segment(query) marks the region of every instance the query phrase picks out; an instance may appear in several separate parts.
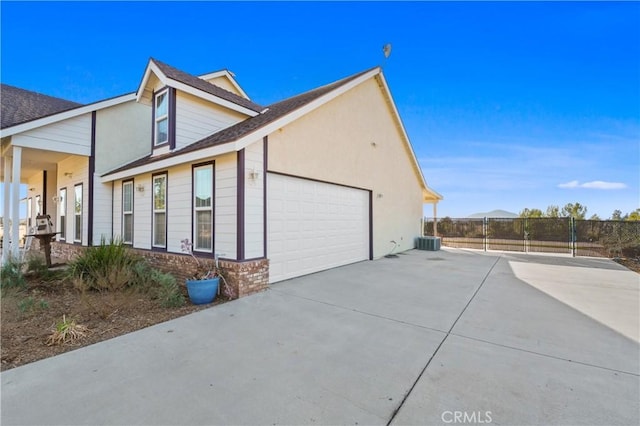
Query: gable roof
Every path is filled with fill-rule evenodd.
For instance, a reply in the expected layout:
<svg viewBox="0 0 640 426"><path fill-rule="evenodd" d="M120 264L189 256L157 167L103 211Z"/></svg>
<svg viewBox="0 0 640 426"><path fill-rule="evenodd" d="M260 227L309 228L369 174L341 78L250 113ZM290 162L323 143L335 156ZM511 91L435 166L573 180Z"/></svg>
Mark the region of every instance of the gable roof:
<svg viewBox="0 0 640 426"><path fill-rule="evenodd" d="M197 77L199 78L208 81L222 77L226 77L230 83L237 91L243 97L247 99L251 99L249 97L235 79L235 74L231 71L227 69L223 69L221 70L215 71L204 74ZM214 82L210 84L215 84Z"/></svg>
<svg viewBox="0 0 640 426"><path fill-rule="evenodd" d="M1 114L1 123L0 128L4 129L13 126L44 117L72 109L83 105L78 103L46 95L4 84L0 84Z"/></svg>
<svg viewBox="0 0 640 426"><path fill-rule="evenodd" d="M141 84L138 90L138 100L141 96L153 66L168 79L213 96L246 109L254 113L258 113L264 108L246 98L242 97L206 81L201 78L191 75L151 57L149 63Z"/></svg>
<svg viewBox="0 0 640 426"><path fill-rule="evenodd" d="M261 114L246 119L178 150L168 154L156 156L148 155L119 168L109 172L103 176L111 175L123 171L187 153L235 141L254 132L303 107L329 93L366 74L379 69L373 68L342 79L335 82L298 95L273 104L263 110Z"/></svg>

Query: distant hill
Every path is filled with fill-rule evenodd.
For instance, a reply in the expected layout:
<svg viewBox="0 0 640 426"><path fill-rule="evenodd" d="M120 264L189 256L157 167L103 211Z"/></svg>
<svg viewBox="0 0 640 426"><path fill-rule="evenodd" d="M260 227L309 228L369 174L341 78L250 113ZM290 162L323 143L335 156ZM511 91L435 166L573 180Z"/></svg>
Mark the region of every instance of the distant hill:
<svg viewBox="0 0 640 426"><path fill-rule="evenodd" d="M518 214L499 209L488 212L484 213L477 213L467 216L469 218L485 218L483 217L492 218L516 218L520 216Z"/></svg>

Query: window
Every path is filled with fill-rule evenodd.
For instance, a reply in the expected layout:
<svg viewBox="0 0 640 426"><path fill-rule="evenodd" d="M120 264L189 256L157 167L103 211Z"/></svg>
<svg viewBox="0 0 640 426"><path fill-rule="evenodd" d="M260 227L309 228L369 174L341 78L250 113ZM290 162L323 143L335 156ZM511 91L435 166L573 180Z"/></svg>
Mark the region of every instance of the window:
<svg viewBox="0 0 640 426"><path fill-rule="evenodd" d="M41 196L39 195L38 194L35 198L35 204L36 213L35 215L37 219L37 216L41 215Z"/></svg>
<svg viewBox="0 0 640 426"><path fill-rule="evenodd" d="M154 145L157 146L169 142L169 125L168 106L169 100L168 91L166 90L155 95L154 126L154 132L155 136Z"/></svg>
<svg viewBox="0 0 640 426"><path fill-rule="evenodd" d="M59 240L63 241L66 240L66 222L67 200L67 192L66 188L62 188L59 192L59 198L58 202L59 210Z"/></svg>
<svg viewBox="0 0 640 426"><path fill-rule="evenodd" d="M27 219L28 225L26 225L30 228L32 225L32 212L33 214L32 205L32 199L30 196L27 200Z"/></svg>
<svg viewBox="0 0 640 426"><path fill-rule="evenodd" d="M153 247L166 248L166 200L167 178L166 173L161 175L155 175L153 178L153 239L152 243Z"/></svg>
<svg viewBox="0 0 640 426"><path fill-rule="evenodd" d="M126 244L133 244L133 181L128 181L122 183L122 241Z"/></svg>
<svg viewBox="0 0 640 426"><path fill-rule="evenodd" d="M193 193L194 219L194 234L193 238L194 244L194 250L201 251L212 252L213 246L213 165L209 164L204 166L195 167L193 173L193 181L194 188Z"/></svg>
<svg viewBox="0 0 640 426"><path fill-rule="evenodd" d="M82 242L82 219L83 197L83 188L82 183L74 187L75 196L74 203L74 242Z"/></svg>

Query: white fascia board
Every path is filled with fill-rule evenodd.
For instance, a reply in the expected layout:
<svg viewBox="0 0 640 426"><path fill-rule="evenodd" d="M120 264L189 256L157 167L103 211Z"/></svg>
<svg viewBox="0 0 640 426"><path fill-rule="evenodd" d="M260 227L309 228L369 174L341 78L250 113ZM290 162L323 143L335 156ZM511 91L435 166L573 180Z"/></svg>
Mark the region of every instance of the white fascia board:
<svg viewBox="0 0 640 426"><path fill-rule="evenodd" d="M185 92L232 110L236 111L251 117L259 115L259 112L254 111L232 102L226 100L193 87L178 81L167 78L167 85L173 87L178 90Z"/></svg>
<svg viewBox="0 0 640 426"><path fill-rule="evenodd" d="M148 84L149 79L152 72L166 85L166 76L162 73L154 62L150 60L147 66L142 80L140 84L136 93L136 102L140 102L147 84Z"/></svg>
<svg viewBox="0 0 640 426"><path fill-rule="evenodd" d="M50 124L102 109L130 101L135 100L135 94L128 94L113 98L80 107L70 110L38 119L0 130L0 137L10 136Z"/></svg>
<svg viewBox="0 0 640 426"><path fill-rule="evenodd" d="M378 76L379 81L389 102L389 104L392 108L395 118L402 133L405 142L411 155L412 160L421 180L425 190L437 197L442 199L442 196L433 190L427 185L424 175L420 166L409 138L388 86L383 74L380 72Z"/></svg>
<svg viewBox="0 0 640 426"><path fill-rule="evenodd" d="M207 80L225 76L236 89L240 92L242 96L248 100L250 100L249 96L246 93L237 82L234 78L232 73L227 70L222 70L210 73L199 76L198 77L204 80Z"/></svg>

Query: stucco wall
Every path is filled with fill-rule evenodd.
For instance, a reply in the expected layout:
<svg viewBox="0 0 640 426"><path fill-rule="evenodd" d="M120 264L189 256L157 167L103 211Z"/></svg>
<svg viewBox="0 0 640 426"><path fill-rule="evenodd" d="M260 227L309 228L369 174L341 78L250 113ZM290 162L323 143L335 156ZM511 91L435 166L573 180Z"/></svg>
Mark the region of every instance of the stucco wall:
<svg viewBox="0 0 640 426"><path fill-rule="evenodd" d="M95 170L98 176L108 171L137 159L149 153L151 146L151 108L146 105L132 101L96 111L96 123Z"/></svg>
<svg viewBox="0 0 640 426"><path fill-rule="evenodd" d="M264 169L263 142L260 141L249 146L245 150L245 174L244 178L245 184L245 258L250 259L264 257L264 186L265 182L263 174ZM255 173L255 178L252 177L252 173Z"/></svg>
<svg viewBox="0 0 640 426"><path fill-rule="evenodd" d="M413 247L414 238L419 234L423 208L420 180L412 164L411 158L398 126L392 115L392 111L376 79L371 79L343 94L321 107L269 135L268 154L268 170L337 183L371 190L373 194L373 245L374 257L385 256L393 247L392 240L398 243L398 250L405 250Z"/></svg>

